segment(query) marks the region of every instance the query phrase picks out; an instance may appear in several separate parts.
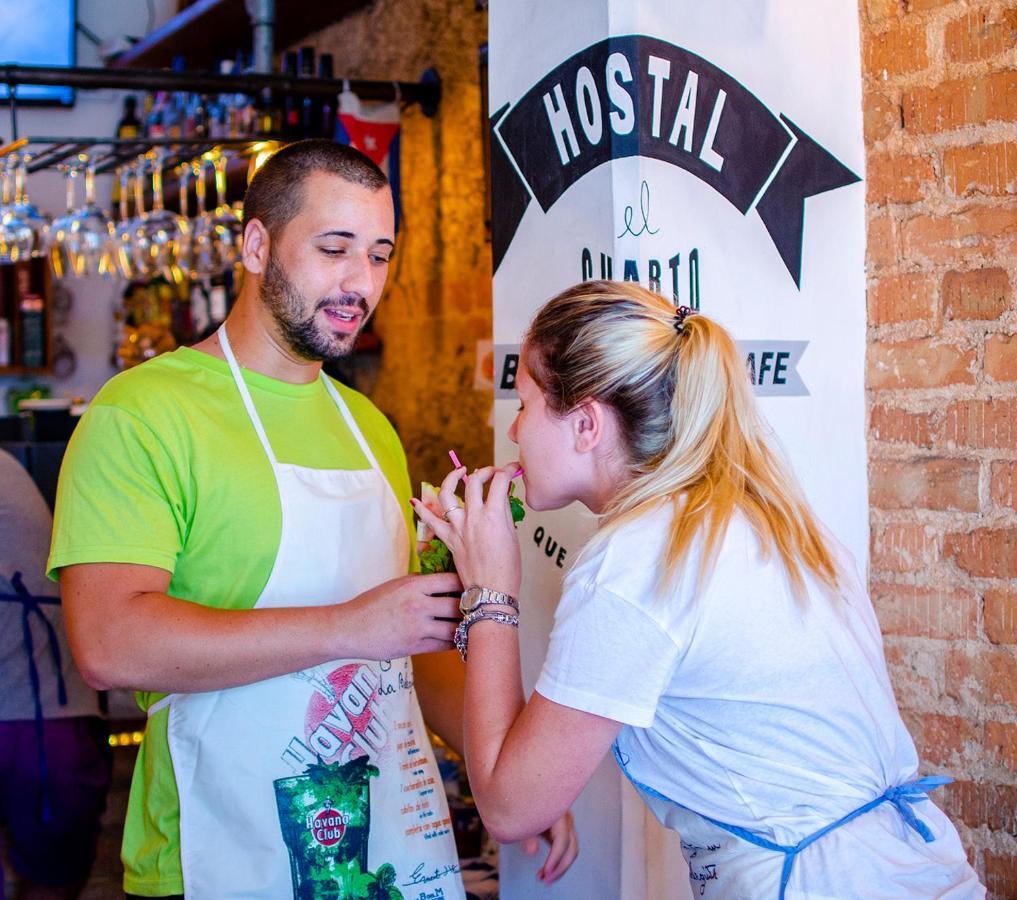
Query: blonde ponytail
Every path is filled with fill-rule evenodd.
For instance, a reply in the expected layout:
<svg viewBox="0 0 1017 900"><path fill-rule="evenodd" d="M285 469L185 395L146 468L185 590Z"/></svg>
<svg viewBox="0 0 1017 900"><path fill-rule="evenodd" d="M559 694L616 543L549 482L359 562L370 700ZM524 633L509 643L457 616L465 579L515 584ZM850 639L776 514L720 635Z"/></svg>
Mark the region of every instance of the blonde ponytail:
<svg viewBox="0 0 1017 900"><path fill-rule="evenodd" d="M676 507L662 575L666 581L676 575L698 535L703 539L699 579L715 557L734 513L744 514L766 553L777 551L797 597L805 598L804 569L833 591L838 590L838 569L796 481L767 443L766 430L758 414L743 361L730 334L715 321L696 313L679 322L674 306L661 297L633 283L600 281L579 284L554 297L537 313L524 340L526 366L554 411L563 415L588 398L607 403L617 415L626 446L630 475L610 502L591 548L607 538L614 530L667 501Z"/></svg>

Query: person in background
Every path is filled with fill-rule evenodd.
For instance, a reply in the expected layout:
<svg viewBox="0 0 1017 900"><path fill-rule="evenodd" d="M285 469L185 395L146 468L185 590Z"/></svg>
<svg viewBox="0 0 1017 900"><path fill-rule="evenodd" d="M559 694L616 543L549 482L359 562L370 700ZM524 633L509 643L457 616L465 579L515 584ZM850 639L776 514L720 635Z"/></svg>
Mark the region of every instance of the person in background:
<svg viewBox="0 0 1017 900"><path fill-rule="evenodd" d="M97 687L134 687L149 717L135 772L124 835L125 888L129 895L212 900L431 893L453 900L464 896L449 815L421 715L453 747L461 745L461 671L440 653L451 646L459 581L453 574L415 575L409 480L403 448L390 424L367 398L323 375L322 362L348 354L380 299L394 248L393 205L386 177L366 156L329 140L291 143L274 154L253 177L244 200L243 281L237 302L218 332L196 345L165 354L117 376L93 400L71 439L60 478L49 570L62 583L71 647L87 680Z"/></svg>
<svg viewBox="0 0 1017 900"><path fill-rule="evenodd" d="M926 795L949 778L919 778L917 753L895 705L874 610L849 554L820 524L776 451L756 409L742 357L722 326L631 283L590 282L565 290L538 311L524 339L517 380L520 408L508 435L519 447L519 463L469 474L462 509L453 494L466 470L454 469L439 491L444 520L417 504L418 512L452 551L466 589L458 642L467 656L465 752L470 782L483 820L496 838L513 841L539 832L568 808L609 750L662 824L679 832L696 898L973 898L985 896L952 824ZM543 670L528 702L520 686L516 607L520 581L520 554L506 499L510 476L522 465L527 505L540 512L580 502L599 517L600 527L566 577ZM564 752L563 736L583 753Z"/></svg>
<svg viewBox="0 0 1017 900"><path fill-rule="evenodd" d="M8 855L19 882L19 896L28 900L61 900L78 897L91 871L110 779L112 757L105 720L101 719L97 693L86 685L70 656L57 589L46 580L46 560L52 525L50 510L31 476L12 455L0 449L0 711L0 823L8 834ZM0 898L3 894L3 873L0 869Z"/></svg>

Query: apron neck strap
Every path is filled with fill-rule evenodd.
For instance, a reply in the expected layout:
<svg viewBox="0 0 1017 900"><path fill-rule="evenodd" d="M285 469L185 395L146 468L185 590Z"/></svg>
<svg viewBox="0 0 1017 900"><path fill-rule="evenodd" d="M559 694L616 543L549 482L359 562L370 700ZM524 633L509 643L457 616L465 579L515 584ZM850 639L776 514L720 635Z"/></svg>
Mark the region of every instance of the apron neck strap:
<svg viewBox="0 0 1017 900"><path fill-rule="evenodd" d="M278 469L278 462L256 409L229 340L224 323L217 332L225 357L246 409L268 459L274 469ZM321 370L320 377L360 448L372 469L381 474L381 470L376 458L341 395L327 375Z"/></svg>
<svg viewBox="0 0 1017 900"><path fill-rule="evenodd" d="M268 459L275 470L278 466L278 462L273 451L244 379L227 335L224 323L218 330L218 336L230 370L241 396L251 422L254 427Z"/></svg>
<svg viewBox="0 0 1017 900"><path fill-rule="evenodd" d="M322 370L320 374L321 378L362 451L373 469L380 474L383 474L375 457L346 403L330 378Z"/></svg>

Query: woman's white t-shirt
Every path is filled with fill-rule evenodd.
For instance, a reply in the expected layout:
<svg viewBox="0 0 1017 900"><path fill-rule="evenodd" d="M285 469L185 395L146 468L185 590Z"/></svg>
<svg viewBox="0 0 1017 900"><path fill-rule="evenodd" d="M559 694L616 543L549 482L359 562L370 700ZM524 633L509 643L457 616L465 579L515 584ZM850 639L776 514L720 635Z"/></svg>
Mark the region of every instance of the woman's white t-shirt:
<svg viewBox="0 0 1017 900"><path fill-rule="evenodd" d="M697 814L750 830L774 843L792 845L883 793L889 787L914 779L919 765L914 745L900 718L886 668L878 623L849 553L831 541L843 571L841 599L832 598L807 576L807 602L796 601L779 557L766 558L748 521L739 514L732 520L708 575L697 585L700 551L694 547L678 578L663 596L658 581L672 519L672 509L662 507L619 529L608 541L583 556L567 578L537 691L551 701L624 723L617 742L631 777ZM939 838L934 857L952 859L972 876L953 826L931 802L921 801L914 808ZM893 831L912 844L896 812L889 809L872 816L872 823L893 819ZM915 846L927 862L929 850Z"/></svg>

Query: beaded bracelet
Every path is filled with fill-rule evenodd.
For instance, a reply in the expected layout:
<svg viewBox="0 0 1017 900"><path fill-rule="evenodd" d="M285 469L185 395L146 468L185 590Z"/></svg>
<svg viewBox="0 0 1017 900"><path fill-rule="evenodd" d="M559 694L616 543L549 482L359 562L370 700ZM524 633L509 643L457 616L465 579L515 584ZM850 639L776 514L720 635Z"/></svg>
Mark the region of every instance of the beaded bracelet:
<svg viewBox="0 0 1017 900"><path fill-rule="evenodd" d="M511 614L493 611L487 611L483 606L468 615L459 623L454 636L454 645L459 651L464 662L467 658L468 629L475 623L482 620L495 621L515 628L519 627L519 616Z"/></svg>

